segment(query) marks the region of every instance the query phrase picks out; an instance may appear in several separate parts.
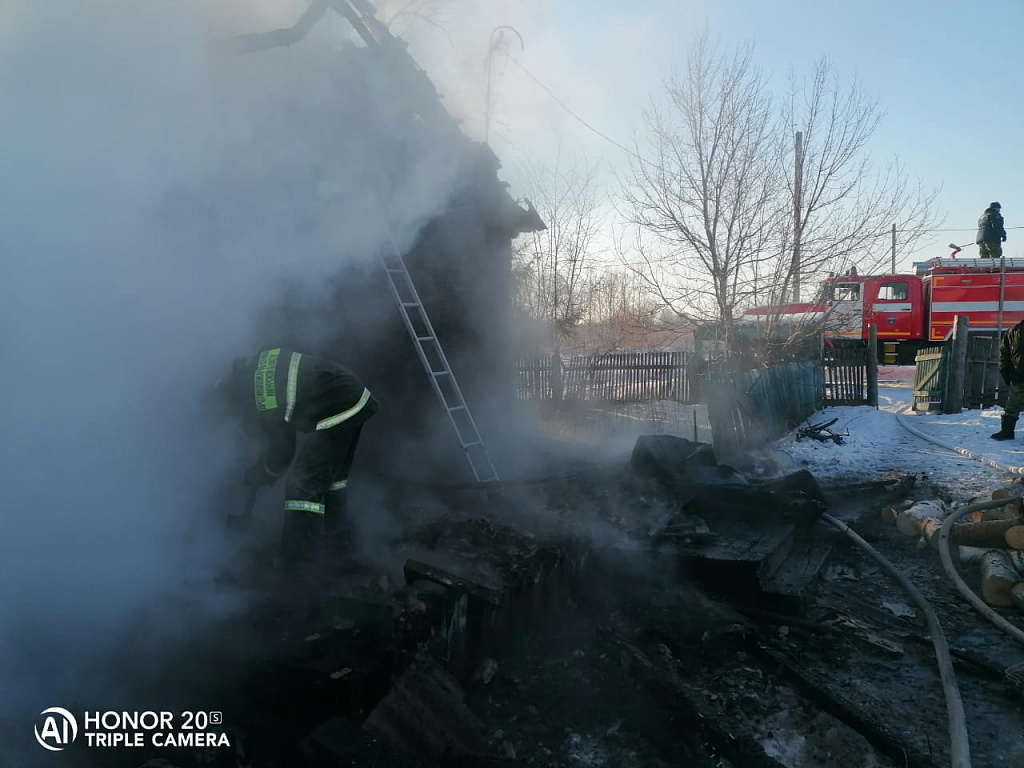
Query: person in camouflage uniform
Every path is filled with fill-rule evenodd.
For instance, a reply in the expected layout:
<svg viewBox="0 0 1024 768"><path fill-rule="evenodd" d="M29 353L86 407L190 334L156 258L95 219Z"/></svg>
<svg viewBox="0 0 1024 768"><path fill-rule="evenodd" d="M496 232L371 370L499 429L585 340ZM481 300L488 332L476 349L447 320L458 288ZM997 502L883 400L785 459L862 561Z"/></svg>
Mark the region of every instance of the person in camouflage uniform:
<svg viewBox="0 0 1024 768"><path fill-rule="evenodd" d="M1014 432L1024 401L1024 322L1023 320L1004 333L1000 344L999 365L1000 374L1010 387L1001 420L1001 429L989 437L1001 441L1014 439Z"/></svg>
<svg viewBox="0 0 1024 768"><path fill-rule="evenodd" d="M1003 218L1001 214L1001 204L997 202L992 202L979 219L976 240L980 257L994 258L1002 258L1002 248L1001 243L1006 241L1007 237Z"/></svg>

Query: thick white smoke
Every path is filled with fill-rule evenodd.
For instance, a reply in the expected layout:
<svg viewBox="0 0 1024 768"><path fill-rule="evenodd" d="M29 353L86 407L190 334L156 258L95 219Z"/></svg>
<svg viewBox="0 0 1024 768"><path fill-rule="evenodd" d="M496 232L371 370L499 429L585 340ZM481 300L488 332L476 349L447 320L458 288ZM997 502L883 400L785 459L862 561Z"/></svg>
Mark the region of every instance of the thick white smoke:
<svg viewBox="0 0 1024 768"><path fill-rule="evenodd" d="M389 234L405 246L428 218L443 210L453 191L455 163L426 136L406 135L398 122L382 121L394 84L342 66L341 37L352 33L332 18L297 46L236 57L215 47L208 31L265 32L268 15L259 6L250 18L215 24L219 6L191 0L18 0L0 7L0 330L0 395L4 403L0 463L0 568L0 717L21 717L98 689L91 674L143 610L162 618L137 639L141 649L226 607L213 577L233 546L212 532L210 499L237 459L225 434L202 420L201 396L236 356L254 350L253 320L287 284L318 300L344 264L368 258ZM377 108L368 112L344 97L357 92ZM162 606L190 604L189 615L168 615Z"/></svg>

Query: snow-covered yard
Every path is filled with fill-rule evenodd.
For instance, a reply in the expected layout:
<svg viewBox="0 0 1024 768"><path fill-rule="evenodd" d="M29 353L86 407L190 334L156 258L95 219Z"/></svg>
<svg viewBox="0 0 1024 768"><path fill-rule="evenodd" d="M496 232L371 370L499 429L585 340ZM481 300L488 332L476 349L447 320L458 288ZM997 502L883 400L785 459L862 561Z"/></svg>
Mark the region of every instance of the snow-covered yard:
<svg viewBox="0 0 1024 768"><path fill-rule="evenodd" d="M883 369L879 390L879 410L865 406L827 408L810 417L809 423L818 423L838 418L831 430L847 433L841 445L809 439L797 440L794 433L780 441L776 447L793 458L797 465L808 469L821 479L842 478L870 479L893 473L925 473L930 480L948 489L955 497L966 498L993 487L1006 479L1008 474L917 437L900 422L940 441L961 448L1005 466L1024 467L1024 429L1016 441L996 442L988 436L998 430L1001 409L966 410L958 414L915 413L911 410L913 367Z"/></svg>

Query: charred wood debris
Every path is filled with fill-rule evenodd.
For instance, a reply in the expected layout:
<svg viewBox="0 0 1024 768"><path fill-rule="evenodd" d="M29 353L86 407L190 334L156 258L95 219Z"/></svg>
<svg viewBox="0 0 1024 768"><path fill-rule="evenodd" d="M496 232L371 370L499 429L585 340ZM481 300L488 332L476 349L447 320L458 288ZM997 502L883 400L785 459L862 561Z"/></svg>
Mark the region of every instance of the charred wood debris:
<svg viewBox="0 0 1024 768"><path fill-rule="evenodd" d="M117 763L126 766L253 766L676 766L941 766L949 763L944 711L925 624L883 574L821 519L822 512L843 516L894 559L942 612L969 715L976 765L1022 765L1020 689L1006 670L1024 657L980 623L954 596L937 566L885 525L900 516L912 519L915 536L927 535L912 505L936 496L926 477L896 476L880 481L822 485L807 471L756 480L719 461L711 446L661 434L638 438L628 465L561 464L555 474L538 482L506 484L486 496L457 489L454 513L412 528L397 546L409 552L397 584L379 573L358 592L319 594L260 606L237 630L251 638L247 659L207 685L232 697L235 743L231 750L176 750ZM1005 492L1017 513L1024 485ZM526 505L538 511L535 517L514 513Z"/></svg>
<svg viewBox="0 0 1024 768"><path fill-rule="evenodd" d="M848 432L843 433L835 431L831 429L838 421L838 417L827 421L801 427L796 430L796 440L812 439L822 442L827 442L831 441L837 445L842 445L844 437L848 436Z"/></svg>

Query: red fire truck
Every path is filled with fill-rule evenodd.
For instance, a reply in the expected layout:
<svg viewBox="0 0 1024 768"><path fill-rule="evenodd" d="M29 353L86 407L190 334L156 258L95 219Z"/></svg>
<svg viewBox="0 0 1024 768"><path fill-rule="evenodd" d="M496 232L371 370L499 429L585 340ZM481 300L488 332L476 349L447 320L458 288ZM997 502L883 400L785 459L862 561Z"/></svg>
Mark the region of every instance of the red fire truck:
<svg viewBox="0 0 1024 768"><path fill-rule="evenodd" d="M854 273L831 277L823 282L820 300L812 304L793 304L786 307L784 315L791 315L794 320L814 317L823 318L827 337L867 339L869 324L875 323L879 345L879 360L886 363L911 364L919 347L940 345L950 337L956 315L968 316L971 334L993 334L1012 326L1024 318L1024 259L1005 259L1005 266L992 259L936 258L915 264L916 274L900 274L861 276ZM751 320L771 310L762 308L748 312Z"/></svg>

